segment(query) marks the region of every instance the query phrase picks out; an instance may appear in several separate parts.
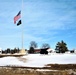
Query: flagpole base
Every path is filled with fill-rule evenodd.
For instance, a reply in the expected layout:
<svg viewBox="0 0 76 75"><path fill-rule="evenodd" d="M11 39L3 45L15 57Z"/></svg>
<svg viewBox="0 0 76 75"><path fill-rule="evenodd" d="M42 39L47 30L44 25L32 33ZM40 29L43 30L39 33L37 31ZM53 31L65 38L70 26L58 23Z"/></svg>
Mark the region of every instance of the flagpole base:
<svg viewBox="0 0 76 75"><path fill-rule="evenodd" d="M24 50L26 49L21 49L19 53L19 54L26 55L27 53L28 52Z"/></svg>

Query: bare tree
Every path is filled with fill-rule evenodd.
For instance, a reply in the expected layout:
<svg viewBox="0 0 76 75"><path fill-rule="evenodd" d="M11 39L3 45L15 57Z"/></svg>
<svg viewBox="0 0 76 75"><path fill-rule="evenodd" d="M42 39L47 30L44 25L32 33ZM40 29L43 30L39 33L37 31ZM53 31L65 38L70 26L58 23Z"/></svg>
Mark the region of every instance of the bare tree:
<svg viewBox="0 0 76 75"><path fill-rule="evenodd" d="M42 44L42 47L40 47L44 49L45 48L50 48L50 45L46 43Z"/></svg>
<svg viewBox="0 0 76 75"><path fill-rule="evenodd" d="M37 48L38 47L36 42L35 41L31 41L30 43L30 47Z"/></svg>

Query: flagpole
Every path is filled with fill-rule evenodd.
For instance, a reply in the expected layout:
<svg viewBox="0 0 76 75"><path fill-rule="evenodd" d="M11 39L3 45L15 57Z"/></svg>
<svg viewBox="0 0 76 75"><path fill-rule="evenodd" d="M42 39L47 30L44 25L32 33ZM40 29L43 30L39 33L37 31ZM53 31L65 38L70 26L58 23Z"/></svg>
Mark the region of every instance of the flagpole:
<svg viewBox="0 0 76 75"><path fill-rule="evenodd" d="M24 29L23 24L23 19L22 21L22 26L21 24L22 28L22 48L20 52L21 54L25 55L26 53L25 49L24 48L24 36L23 31L24 33L23 27ZM23 0L22 1L22 9L21 18L23 18Z"/></svg>
<svg viewBox="0 0 76 75"><path fill-rule="evenodd" d="M23 29L23 20L22 21L22 51L24 48L24 42L23 39L24 41ZM22 8L21 17L23 18L23 0L22 1Z"/></svg>

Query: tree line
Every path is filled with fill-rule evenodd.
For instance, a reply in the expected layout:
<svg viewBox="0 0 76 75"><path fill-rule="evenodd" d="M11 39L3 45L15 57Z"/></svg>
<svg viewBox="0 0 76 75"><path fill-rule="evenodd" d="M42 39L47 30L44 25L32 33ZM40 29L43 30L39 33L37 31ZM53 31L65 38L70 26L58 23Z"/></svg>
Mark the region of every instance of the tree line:
<svg viewBox="0 0 76 75"><path fill-rule="evenodd" d="M19 48L15 48L13 49L7 48L6 50L2 50L2 54L6 54L11 53L9 54L19 53L20 49Z"/></svg>
<svg viewBox="0 0 76 75"><path fill-rule="evenodd" d="M55 49L56 53L64 53L69 50L68 49L68 48L66 43L62 40L62 41L56 43L56 45ZM51 46L47 43L46 43L42 44L42 45L40 49L40 54L48 54L47 49L51 48L49 47ZM31 41L30 44L29 48L28 53L35 53L35 50L38 46L36 42L35 41ZM19 53L20 49L19 48L15 48L13 49L7 48L6 50L2 50L2 53L6 53L5 54L9 53L14 54L15 53ZM74 51L71 51L72 54Z"/></svg>
<svg viewBox="0 0 76 75"><path fill-rule="evenodd" d="M66 43L62 40L61 42L57 42L55 49L56 53L64 53L69 50L68 49L68 48ZM48 54L47 48L48 50L50 47L50 45L46 43L42 44L42 45L41 49L40 54ZM30 44L29 54L30 53L34 53L35 52L35 48L37 48L37 43L34 41L33 40ZM72 52L73 52L73 51L72 50Z"/></svg>

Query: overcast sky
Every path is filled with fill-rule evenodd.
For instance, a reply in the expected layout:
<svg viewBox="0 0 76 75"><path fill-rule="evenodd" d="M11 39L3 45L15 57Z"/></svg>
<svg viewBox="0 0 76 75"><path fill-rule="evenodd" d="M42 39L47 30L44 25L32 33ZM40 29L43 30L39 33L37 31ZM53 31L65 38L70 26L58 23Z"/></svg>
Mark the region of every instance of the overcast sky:
<svg viewBox="0 0 76 75"><path fill-rule="evenodd" d="M39 48L41 47L43 43L46 43L50 44L51 48L55 49L55 47L57 42L62 40L67 43L68 50L69 49L76 49L76 0L23 0L23 9L22 6L22 1L20 0L0 0L0 46L2 49L11 48L19 47L20 49L22 46L22 27L23 25L24 42L24 48L28 49L31 41L35 41L38 45L38 49ZM19 26L18 27L15 23L14 25L14 21L13 19L17 14L21 9L22 17L22 24Z"/></svg>

